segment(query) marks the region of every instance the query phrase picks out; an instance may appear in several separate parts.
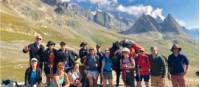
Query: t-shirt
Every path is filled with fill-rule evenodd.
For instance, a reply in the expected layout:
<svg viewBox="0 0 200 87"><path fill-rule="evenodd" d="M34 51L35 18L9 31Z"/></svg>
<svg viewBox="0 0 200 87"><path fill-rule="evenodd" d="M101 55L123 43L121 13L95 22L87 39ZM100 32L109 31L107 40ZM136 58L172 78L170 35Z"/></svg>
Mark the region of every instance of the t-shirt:
<svg viewBox="0 0 200 87"><path fill-rule="evenodd" d="M74 81L78 79L80 79L80 72L69 72L69 74L72 78L73 82Z"/></svg>
<svg viewBox="0 0 200 87"><path fill-rule="evenodd" d="M112 62L111 58L107 58L105 56L102 60L103 65L104 63L103 72L107 73L108 72L112 72Z"/></svg>
<svg viewBox="0 0 200 87"><path fill-rule="evenodd" d="M52 65L53 64L55 59L55 55L52 53L50 53L49 57L49 61Z"/></svg>
<svg viewBox="0 0 200 87"><path fill-rule="evenodd" d="M98 56L87 56L86 65L88 66L88 70L93 71L99 70L98 69L98 64L99 60Z"/></svg>
<svg viewBox="0 0 200 87"><path fill-rule="evenodd" d="M171 74L174 75L180 74L184 72L185 71L184 67L185 65L189 65L189 61L187 57L185 55L181 54L180 54L176 57L175 55L171 54L170 56L169 54L168 60L168 64L170 71Z"/></svg>
<svg viewBox="0 0 200 87"><path fill-rule="evenodd" d="M32 85L36 84L37 83L36 78L36 71L32 71L31 74L29 81L29 84Z"/></svg>

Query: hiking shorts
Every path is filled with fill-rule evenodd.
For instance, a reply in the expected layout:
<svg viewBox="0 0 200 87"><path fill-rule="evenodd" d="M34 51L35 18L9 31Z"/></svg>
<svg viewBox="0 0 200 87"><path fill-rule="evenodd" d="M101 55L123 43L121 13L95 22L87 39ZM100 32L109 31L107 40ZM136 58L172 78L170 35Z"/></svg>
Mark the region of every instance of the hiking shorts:
<svg viewBox="0 0 200 87"><path fill-rule="evenodd" d="M98 73L98 71L92 71L88 70L87 73L87 77L91 77L95 79L97 79Z"/></svg>
<svg viewBox="0 0 200 87"><path fill-rule="evenodd" d="M50 68L46 66L45 68L44 66L44 69L45 75L49 75L51 72L53 75L56 74L57 70L56 66L55 68L54 66L51 70Z"/></svg>
<svg viewBox="0 0 200 87"><path fill-rule="evenodd" d="M103 79L112 80L114 78L112 76L112 72L103 72Z"/></svg>
<svg viewBox="0 0 200 87"><path fill-rule="evenodd" d="M125 85L134 86L135 84L135 82L133 74L130 72L126 72L125 78L123 74L123 80L125 84Z"/></svg>
<svg viewBox="0 0 200 87"><path fill-rule="evenodd" d="M150 76L151 75L139 75L141 76L137 75L136 74L136 78L135 76L137 82L142 81L144 79L145 82L149 82Z"/></svg>

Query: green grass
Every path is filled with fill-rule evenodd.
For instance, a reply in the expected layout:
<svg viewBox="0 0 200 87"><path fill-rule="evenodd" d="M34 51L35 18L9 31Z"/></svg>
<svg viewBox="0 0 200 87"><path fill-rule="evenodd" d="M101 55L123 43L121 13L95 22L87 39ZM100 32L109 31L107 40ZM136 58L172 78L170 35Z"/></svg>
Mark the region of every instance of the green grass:
<svg viewBox="0 0 200 87"><path fill-rule="evenodd" d="M157 46L159 49L159 53L167 57L170 53L171 53L169 49L170 49L172 44L172 40L166 40L168 39L163 40L149 41L142 40L138 37L130 37L122 35L106 30L100 29L103 27L96 27L96 25L85 20L81 18L76 17L76 18L71 16L71 17L66 18L68 22L69 21L74 21L79 24L72 28L69 27L65 29L59 29L52 27L45 28L43 27L31 24L30 22L22 18L11 15L6 13L0 12L1 21L0 22L1 27L0 30L1 34L0 35L0 41L11 44L10 45L10 47L15 44L12 42L15 42L23 46L33 41L34 39L34 33L37 33L43 36L45 44L48 40L52 40L56 42L65 41L69 47L70 47L74 48L76 52L78 51L80 42L85 41L89 43L89 46L93 46L94 47L96 43L102 43L103 47L103 49L107 48L111 46L113 42L127 38L135 41L140 44L147 49L148 53L151 46ZM22 48L15 49L11 49L5 48L0 47L1 52L5 50L5 54L1 54L1 79L5 79L7 78L19 81L23 81L25 69L27 68L28 62L28 54L23 54L21 51ZM198 78L195 77L195 73L194 73L198 68L199 62L198 60L199 56L198 51L199 53L198 47L197 47L192 43L187 41L185 42L180 39L179 42L183 49L183 53L185 53L189 58L191 66L190 66L188 74L188 78L189 82L192 86L191 87L193 87L193 85L197 84L196 79L198 82ZM24 40L24 43L19 42ZM3 46L5 45L0 44Z"/></svg>

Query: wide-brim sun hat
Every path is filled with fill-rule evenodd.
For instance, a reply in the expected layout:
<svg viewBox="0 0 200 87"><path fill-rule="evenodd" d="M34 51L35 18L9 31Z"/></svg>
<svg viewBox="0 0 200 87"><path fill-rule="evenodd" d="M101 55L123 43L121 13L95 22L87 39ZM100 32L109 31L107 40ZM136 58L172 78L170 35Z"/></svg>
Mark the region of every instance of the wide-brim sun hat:
<svg viewBox="0 0 200 87"><path fill-rule="evenodd" d="M61 46L66 45L66 43L62 41L60 43Z"/></svg>
<svg viewBox="0 0 200 87"><path fill-rule="evenodd" d="M52 41L48 41L46 46L48 47L49 46L54 45L56 44Z"/></svg>
<svg viewBox="0 0 200 87"><path fill-rule="evenodd" d="M82 47L88 44L85 42L81 42L80 47Z"/></svg>
<svg viewBox="0 0 200 87"><path fill-rule="evenodd" d="M180 52L182 49L180 46L181 45L175 44L174 43L170 50L173 51L173 49L179 49Z"/></svg>

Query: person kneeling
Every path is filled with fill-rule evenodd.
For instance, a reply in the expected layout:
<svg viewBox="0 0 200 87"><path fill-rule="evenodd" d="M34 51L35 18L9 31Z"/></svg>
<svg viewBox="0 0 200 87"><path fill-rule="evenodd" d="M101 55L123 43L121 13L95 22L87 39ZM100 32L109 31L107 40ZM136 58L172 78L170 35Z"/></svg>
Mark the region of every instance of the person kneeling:
<svg viewBox="0 0 200 87"><path fill-rule="evenodd" d="M38 65L38 60L36 58L32 58L31 61L31 67L27 68L26 72L25 73L25 86L28 87L41 87L42 78L41 74L42 74L41 70Z"/></svg>
<svg viewBox="0 0 200 87"><path fill-rule="evenodd" d="M79 70L79 64L78 63L74 63L73 66L72 72L71 70L69 73L68 73L71 79L69 80L71 80L71 84L70 87L82 87L81 78L81 74Z"/></svg>
<svg viewBox="0 0 200 87"><path fill-rule="evenodd" d="M53 82L50 83L50 87L69 87L70 83L67 73L64 72L64 63L63 62L59 62L57 66L58 71L57 72L53 77Z"/></svg>

